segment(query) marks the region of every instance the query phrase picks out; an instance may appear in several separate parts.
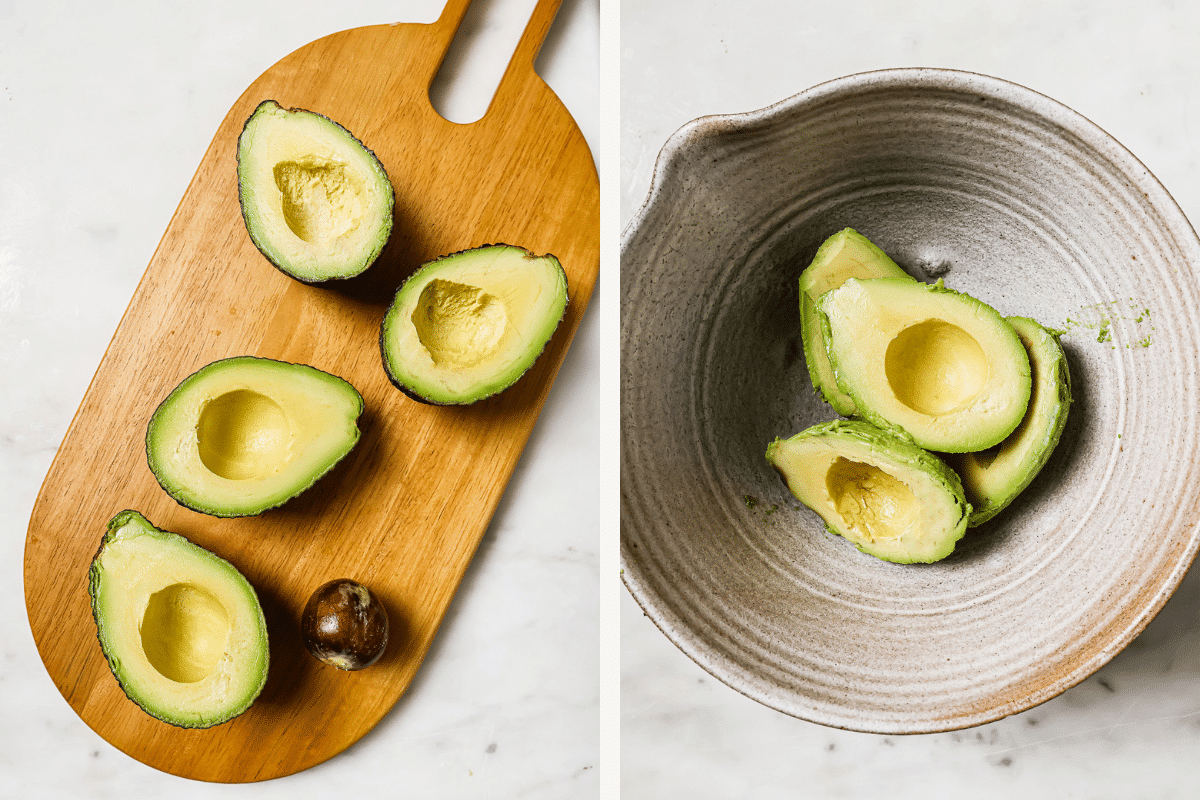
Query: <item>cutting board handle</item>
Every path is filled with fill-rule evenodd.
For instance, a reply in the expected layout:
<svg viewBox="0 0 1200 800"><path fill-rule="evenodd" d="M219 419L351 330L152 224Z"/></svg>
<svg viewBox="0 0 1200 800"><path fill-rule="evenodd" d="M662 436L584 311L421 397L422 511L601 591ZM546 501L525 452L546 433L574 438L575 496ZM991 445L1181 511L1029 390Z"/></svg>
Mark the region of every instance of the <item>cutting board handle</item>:
<svg viewBox="0 0 1200 800"><path fill-rule="evenodd" d="M472 0L447 0L438 19L424 27L428 43L425 49L427 55L422 66L426 77L422 83L423 89L427 93L441 67ZM411 26L396 24L391 27L403 30Z"/></svg>
<svg viewBox="0 0 1200 800"><path fill-rule="evenodd" d="M491 107L507 102L522 90L528 80L536 75L534 71L534 63L561 5L562 0L538 0L536 5L502 77Z"/></svg>
<svg viewBox="0 0 1200 800"><path fill-rule="evenodd" d="M507 67L502 82L515 73L522 73L530 71L561 5L562 0L538 0L536 6ZM443 45L442 49L443 53L448 48L470 5L472 0L447 0L442 12L437 21L433 24Z"/></svg>
<svg viewBox="0 0 1200 800"><path fill-rule="evenodd" d="M448 47L463 19L471 3L471 0L447 0L441 14L433 26L439 32L439 39L444 42L443 51Z"/></svg>
<svg viewBox="0 0 1200 800"><path fill-rule="evenodd" d="M563 0L538 0L534 9L502 77L488 110L508 101L523 90L531 77L537 79L533 67L536 59L561 5ZM471 4L471 0L447 0L439 18L431 26L432 38L431 53L434 57L433 68L429 77L430 85L441 64Z"/></svg>
<svg viewBox="0 0 1200 800"><path fill-rule="evenodd" d="M535 8L519 42L506 72L506 76L515 69L531 69L561 5L562 0L538 0Z"/></svg>

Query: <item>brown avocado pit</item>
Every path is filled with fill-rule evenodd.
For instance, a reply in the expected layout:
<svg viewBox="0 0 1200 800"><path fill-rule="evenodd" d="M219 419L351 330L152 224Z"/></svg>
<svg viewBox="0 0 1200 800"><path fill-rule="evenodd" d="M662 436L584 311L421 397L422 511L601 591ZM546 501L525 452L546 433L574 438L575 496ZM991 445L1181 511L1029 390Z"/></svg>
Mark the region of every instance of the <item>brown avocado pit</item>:
<svg viewBox="0 0 1200 800"><path fill-rule="evenodd" d="M389 625L386 610L377 596L359 582L349 579L338 579L323 584L312 594L303 612L301 628L304 645L317 660L342 670L355 671L371 666L381 657L387 646Z"/></svg>

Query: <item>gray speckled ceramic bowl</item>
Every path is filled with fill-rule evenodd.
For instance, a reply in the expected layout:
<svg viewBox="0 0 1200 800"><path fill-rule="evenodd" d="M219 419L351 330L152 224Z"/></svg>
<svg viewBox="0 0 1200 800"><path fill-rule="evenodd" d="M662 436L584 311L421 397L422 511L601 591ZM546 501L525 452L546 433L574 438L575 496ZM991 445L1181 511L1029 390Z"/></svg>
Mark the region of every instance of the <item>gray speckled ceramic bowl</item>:
<svg viewBox="0 0 1200 800"><path fill-rule="evenodd" d="M622 554L627 588L664 633L703 668L746 695L794 716L837 727L884 733L933 732L989 722L1047 700L1100 668L1142 629L1172 593L1198 550L1200 493L1197 435L1200 241L1172 198L1140 162L1095 125L1050 98L997 79L946 70L902 69L855 75L823 84L760 112L698 119L675 134L662 150L648 201L625 232L622 249ZM1004 513L968 534L952 557L933 565L894 566L858 552L794 500L763 457L768 443L836 415L812 392L800 346L797 278L823 239L846 225L863 232L919 279L937 275L1009 315L1025 315L1062 330L1077 396L1061 444L1043 473Z"/></svg>

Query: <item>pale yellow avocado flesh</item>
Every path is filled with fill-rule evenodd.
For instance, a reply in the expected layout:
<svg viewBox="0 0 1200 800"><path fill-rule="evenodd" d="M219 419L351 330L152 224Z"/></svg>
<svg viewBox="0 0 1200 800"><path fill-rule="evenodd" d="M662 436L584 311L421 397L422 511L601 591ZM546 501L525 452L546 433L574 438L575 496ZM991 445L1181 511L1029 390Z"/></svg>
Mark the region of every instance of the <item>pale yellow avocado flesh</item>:
<svg viewBox="0 0 1200 800"><path fill-rule="evenodd" d="M275 266L302 281L315 282L358 275L376 259L390 235L393 223L394 192L384 169L374 154L338 124L320 115L301 109L283 109L273 101L263 101L247 122L237 144L239 195L246 227L255 245Z"/></svg>
<svg viewBox="0 0 1200 800"><path fill-rule="evenodd" d="M825 293L839 287L850 278L866 279L884 277L910 278L910 276L879 248L864 236L851 228L846 228L829 237L818 249L812 261L800 276L801 324L802 342L810 377L814 387L838 413L844 416L851 416L856 412L853 400L838 387L835 376L827 355L819 316L816 309L816 302Z"/></svg>
<svg viewBox="0 0 1200 800"><path fill-rule="evenodd" d="M294 437L289 419L277 402L268 396L249 389L236 389L214 397L202 406L196 430L198 453L201 463L213 474L231 480L261 480L284 469L291 459L291 450Z"/></svg>
<svg viewBox="0 0 1200 800"><path fill-rule="evenodd" d="M184 506L218 516L242 516L256 514L282 503L306 489L350 451L360 437L357 420L363 409L362 397L347 381L311 367L251 357L239 357L211 363L187 378L162 403L147 428L147 452L151 470L165 490Z"/></svg>
<svg viewBox="0 0 1200 800"><path fill-rule="evenodd" d="M776 439L767 449L767 459L781 473L793 495L823 519L829 531L848 539L864 552L889 561L904 563L937 561L950 553L965 531L969 509L958 477L936 456L865 422L840 420L814 426L788 439Z"/></svg>
<svg viewBox="0 0 1200 800"><path fill-rule="evenodd" d="M192 683L201 681L213 673L224 654L230 639L231 625L229 614L219 598L205 588L191 583L173 583L151 594L146 605L141 627L141 644L147 660L159 673L176 682Z"/></svg>
<svg viewBox="0 0 1200 800"><path fill-rule="evenodd" d="M512 331L504 301L479 287L450 280L435 279L425 284L410 318L417 336L433 363L455 369L469 369L495 356L505 338Z"/></svg>
<svg viewBox="0 0 1200 800"><path fill-rule="evenodd" d="M986 386L991 370L988 358L979 342L963 328L943 320L926 320L903 329L888 343L884 358L884 367L888 382L897 400L917 412L929 416L947 415L969 407Z"/></svg>
<svg viewBox="0 0 1200 800"><path fill-rule="evenodd" d="M276 163L273 170L275 184L279 192L281 217L289 229L301 240L311 245L328 245L358 228L370 198L362 180L345 164L308 157L302 160L289 160Z"/></svg>
<svg viewBox="0 0 1200 800"><path fill-rule="evenodd" d="M565 273L554 256L536 256L519 247L493 245L440 258L421 267L401 287L384 317L379 340L385 369L394 384L412 396L431 403L450 404L470 403L499 392L517 380L537 359L562 318L568 299Z"/></svg>
<svg viewBox="0 0 1200 800"><path fill-rule="evenodd" d="M125 511L114 518L90 570L89 587L100 644L113 672L125 693L152 716L182 727L206 727L224 722L248 708L265 684L269 660L265 619L253 588L231 564L177 535L156 529L137 512Z"/></svg>
<svg viewBox="0 0 1200 800"><path fill-rule="evenodd" d="M845 527L867 542L872 543L902 538L912 531L919 516L920 503L910 488L901 480L873 464L849 460L837 455L828 465L825 476L826 492L829 503Z"/></svg>
<svg viewBox="0 0 1200 800"><path fill-rule="evenodd" d="M895 429L926 449L942 452L972 452L998 444L1014 430L1024 416L1029 401L1031 381L1029 359L1014 330L994 309L962 293L910 280L884 278L868 280L849 279L841 287L824 295L819 303L828 354L840 388L853 398L858 415L878 426Z"/></svg>
<svg viewBox="0 0 1200 800"><path fill-rule="evenodd" d="M1072 398L1069 372L1065 354L1055 336L1034 320L1023 317L1009 317L1009 321L1020 338L1029 355L1033 376L1031 396L1026 415L1016 429L1000 444L981 452L947 455L946 460L961 476L967 496L975 507L968 524L973 527L986 522L1009 505L1033 480L1049 459L1058 443L1065 426Z"/></svg>

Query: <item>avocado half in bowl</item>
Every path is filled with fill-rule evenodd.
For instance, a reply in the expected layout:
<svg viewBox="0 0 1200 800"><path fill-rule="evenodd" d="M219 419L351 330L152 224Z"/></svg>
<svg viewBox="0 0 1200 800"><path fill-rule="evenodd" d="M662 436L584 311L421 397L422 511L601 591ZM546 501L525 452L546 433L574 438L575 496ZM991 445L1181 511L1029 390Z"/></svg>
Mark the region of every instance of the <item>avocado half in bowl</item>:
<svg viewBox="0 0 1200 800"><path fill-rule="evenodd" d="M1199 444L1200 239L1167 191L1132 154L1090 121L1048 97L1000 79L950 70L896 69L849 76L822 84L761 111L697 119L670 137L659 158L650 195L623 234L621 289L621 548L624 583L645 612L674 643L710 673L751 698L793 716L840 728L881 733L935 732L982 724L1042 703L1095 672L1141 631L1177 587L1200 546L1193 510L1200 502L1200 464L1170 456ZM1053 451L1023 488L987 521L967 530L948 555L934 563L891 563L861 551L793 497L764 453L771 444L841 416L814 388L803 346L800 277L826 239L847 228L857 230L915 281L963 292L1007 317L1025 317L1056 333L1069 368L1071 407ZM863 470L835 460L825 480L831 495Z"/></svg>

